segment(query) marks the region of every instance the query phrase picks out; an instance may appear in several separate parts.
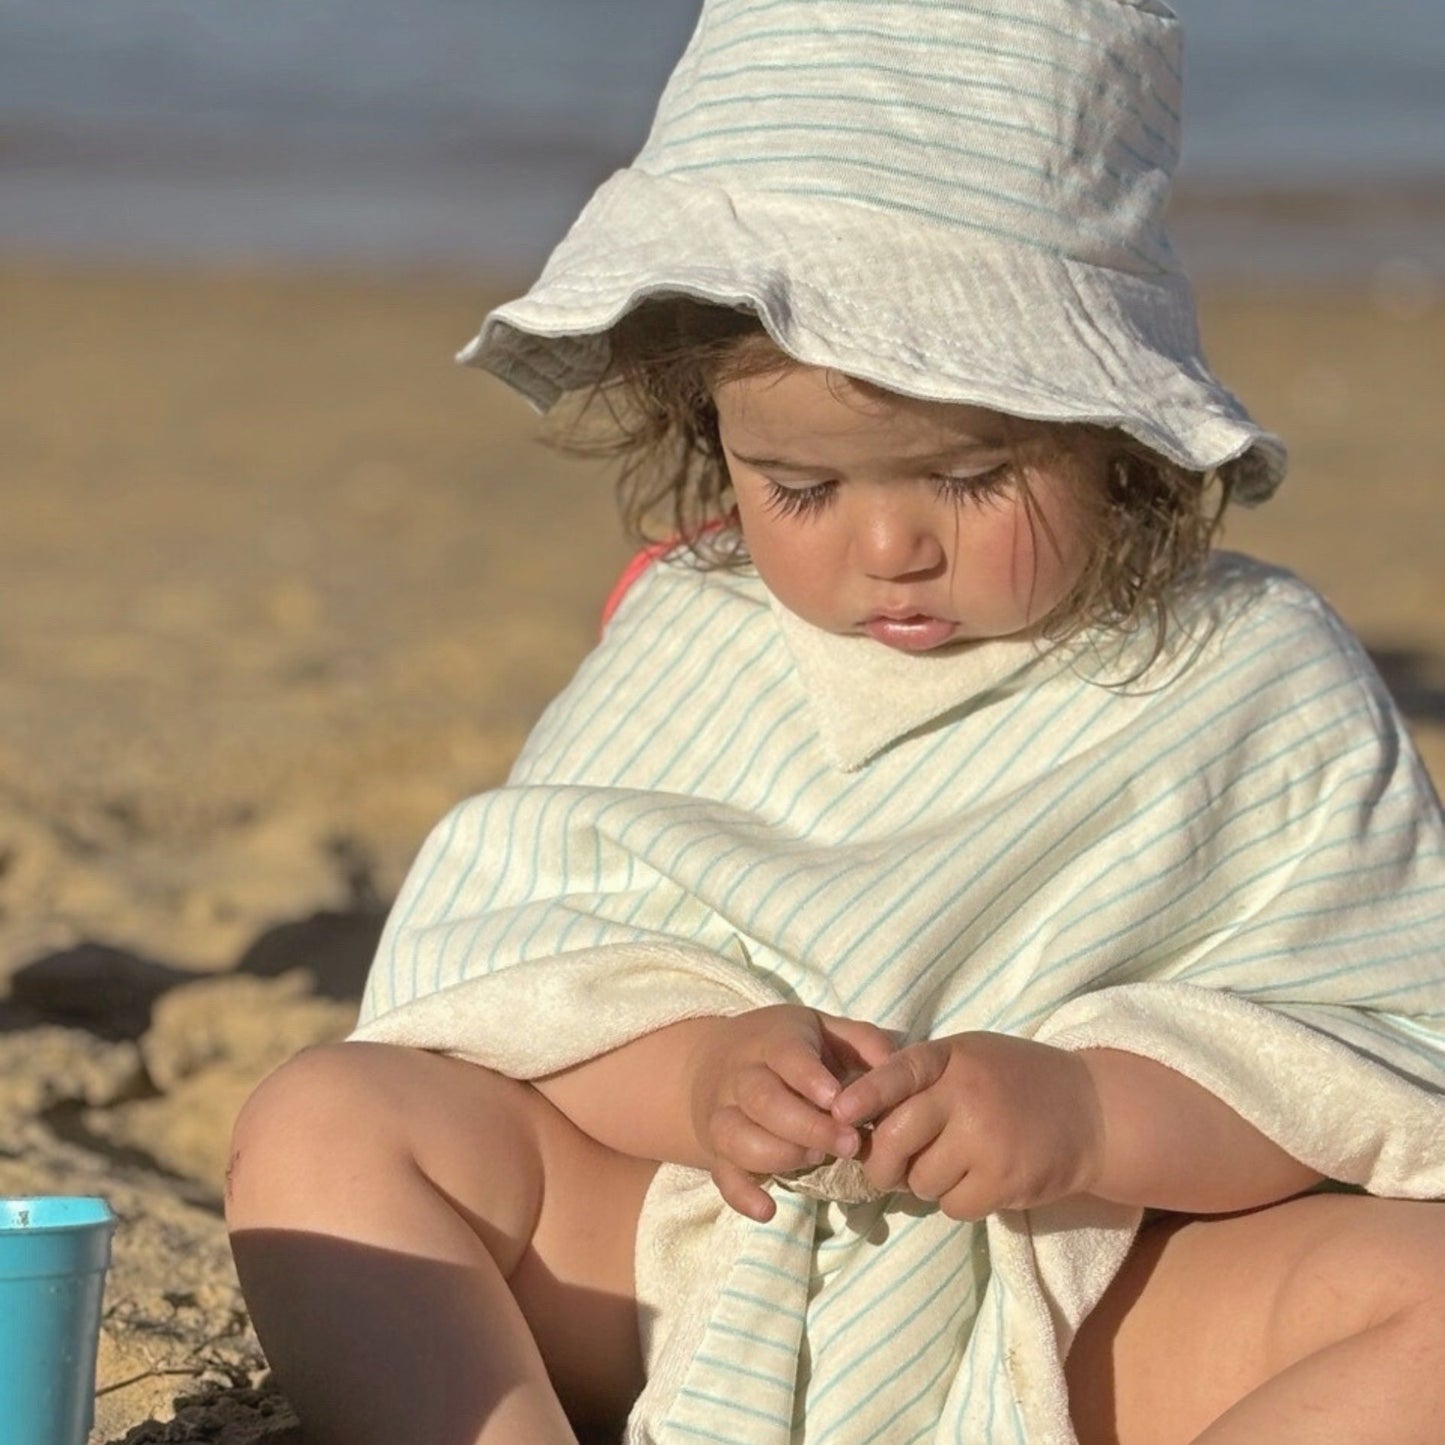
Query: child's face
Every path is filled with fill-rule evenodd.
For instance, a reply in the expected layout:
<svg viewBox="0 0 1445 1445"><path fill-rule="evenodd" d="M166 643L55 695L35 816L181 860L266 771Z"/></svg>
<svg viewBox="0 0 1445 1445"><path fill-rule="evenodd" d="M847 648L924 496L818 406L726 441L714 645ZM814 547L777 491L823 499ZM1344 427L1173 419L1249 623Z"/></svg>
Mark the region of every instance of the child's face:
<svg viewBox="0 0 1445 1445"><path fill-rule="evenodd" d="M791 366L784 370L719 383L714 390L721 438L748 552L768 588L795 614L830 633L866 635L900 650L920 652L968 641L1028 634L1068 594L1086 563L1085 519L1090 497L1102 486L1103 456L1065 456L1041 444L1044 432L980 408L900 397L819 368ZM1012 464L1021 455L1028 467L1031 510Z"/></svg>

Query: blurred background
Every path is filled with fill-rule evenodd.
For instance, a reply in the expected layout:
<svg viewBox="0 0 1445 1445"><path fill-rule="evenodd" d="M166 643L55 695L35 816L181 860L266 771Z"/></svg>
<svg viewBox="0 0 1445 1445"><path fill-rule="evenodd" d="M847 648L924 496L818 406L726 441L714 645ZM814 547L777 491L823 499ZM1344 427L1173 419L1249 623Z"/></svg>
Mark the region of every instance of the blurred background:
<svg viewBox="0 0 1445 1445"><path fill-rule="evenodd" d="M264 1369L232 1277L217 1208L231 1117L257 1079L297 1047L346 1032L387 905L428 828L456 799L500 780L528 727L595 638L599 606L627 552L600 469L538 446L532 413L495 383L451 364L488 306L525 284L594 186L635 150L697 10L686 0L0 0L0 1191L105 1192L124 1220L109 1288L94 1442L290 1440L275 1395L247 1393ZM1189 35L1185 159L1174 217L1214 367L1292 447L1292 476L1269 506L1230 520L1225 541L1294 567L1321 588L1361 634L1403 709L1435 779L1445 778L1445 407L1445 7L1436 0L1177 0ZM173 1424L178 1392L206 1388L209 1402Z"/></svg>
<svg viewBox="0 0 1445 1445"><path fill-rule="evenodd" d="M268 0L5 0L0 19L0 243L164 260L290 258L323 263L453 264L529 275L595 184L638 147L662 82L686 41L697 10L688 0ZM1382 265L1417 280L1445 265L1445 12L1435 0L1268 0L1178 0L1188 34L1184 231L1200 274L1267 273L1339 277Z"/></svg>

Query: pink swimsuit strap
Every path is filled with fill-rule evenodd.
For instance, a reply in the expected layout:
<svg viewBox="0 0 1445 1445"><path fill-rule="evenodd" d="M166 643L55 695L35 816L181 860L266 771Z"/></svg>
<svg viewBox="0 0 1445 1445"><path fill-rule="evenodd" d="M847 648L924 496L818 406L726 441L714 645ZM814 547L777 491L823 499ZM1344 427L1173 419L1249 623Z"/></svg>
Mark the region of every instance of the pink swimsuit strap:
<svg viewBox="0 0 1445 1445"><path fill-rule="evenodd" d="M637 552L628 562L608 595L601 613L600 628L604 630L629 591L636 582L656 560L674 550L677 544L675 539L647 545Z"/></svg>
<svg viewBox="0 0 1445 1445"><path fill-rule="evenodd" d="M681 544L681 537L675 537L644 546L628 561L605 601L600 618L600 629L604 630L632 587L654 562L676 550ZM714 520L701 529L701 536L726 526L737 526L737 515L734 509L726 521Z"/></svg>

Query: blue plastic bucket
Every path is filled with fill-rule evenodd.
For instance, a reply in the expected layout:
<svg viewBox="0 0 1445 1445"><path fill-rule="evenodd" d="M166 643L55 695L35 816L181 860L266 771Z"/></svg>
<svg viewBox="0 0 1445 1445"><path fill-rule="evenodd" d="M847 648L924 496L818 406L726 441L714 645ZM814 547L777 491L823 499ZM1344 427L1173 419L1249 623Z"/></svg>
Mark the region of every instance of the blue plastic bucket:
<svg viewBox="0 0 1445 1445"><path fill-rule="evenodd" d="M105 1273L108 1267L115 1217L102 1198L55 1196L0 1199L0 1445L84 1445L94 1419L95 1370Z"/></svg>

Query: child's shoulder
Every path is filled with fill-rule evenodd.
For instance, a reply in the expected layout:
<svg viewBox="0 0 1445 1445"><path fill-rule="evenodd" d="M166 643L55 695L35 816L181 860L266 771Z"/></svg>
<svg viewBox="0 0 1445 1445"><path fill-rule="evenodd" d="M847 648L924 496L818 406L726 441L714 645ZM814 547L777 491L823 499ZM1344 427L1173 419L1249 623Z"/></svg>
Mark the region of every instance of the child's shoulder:
<svg viewBox="0 0 1445 1445"><path fill-rule="evenodd" d="M1378 715L1393 710L1389 695L1362 643L1319 591L1290 570L1238 553L1217 551L1199 578L1181 592L1174 609L1171 644L1162 665L1178 668L1181 676L1193 674L1201 684L1225 683L1232 692L1253 694L1259 708L1288 706L1291 714L1330 702L1352 708L1365 701L1369 711Z"/></svg>
<svg viewBox="0 0 1445 1445"><path fill-rule="evenodd" d="M1293 636L1308 634L1335 641L1350 653L1360 649L1357 640L1324 596L1309 583L1286 568L1240 553L1220 550L1212 554L1208 564L1194 583L1183 588L1174 608L1175 620L1184 632L1195 636L1212 635L1222 644L1237 639L1242 632L1264 639L1286 633Z"/></svg>

